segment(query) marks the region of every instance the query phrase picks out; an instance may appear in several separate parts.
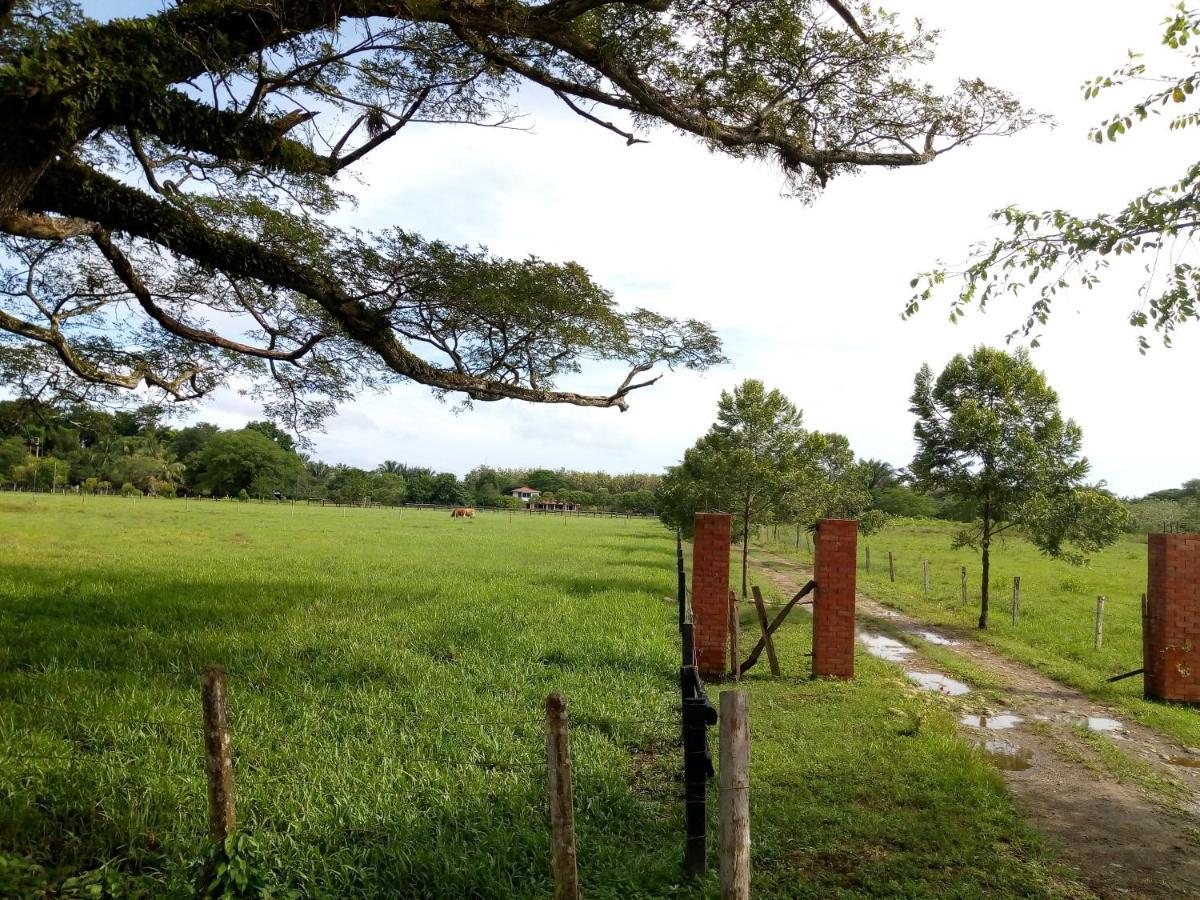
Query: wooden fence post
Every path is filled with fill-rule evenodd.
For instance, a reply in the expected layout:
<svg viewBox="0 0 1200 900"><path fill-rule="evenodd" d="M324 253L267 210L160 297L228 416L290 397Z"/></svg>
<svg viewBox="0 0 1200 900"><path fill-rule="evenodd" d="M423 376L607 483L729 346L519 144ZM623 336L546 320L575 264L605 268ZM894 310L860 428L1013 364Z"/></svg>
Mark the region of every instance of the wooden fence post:
<svg viewBox="0 0 1200 900"><path fill-rule="evenodd" d="M865 549L865 571L870 574L871 568L871 553L870 548L868 545Z"/></svg>
<svg viewBox="0 0 1200 900"><path fill-rule="evenodd" d="M889 550L888 554L889 574L890 581L894 583L895 579L894 565L893 552Z"/></svg>
<svg viewBox="0 0 1200 900"><path fill-rule="evenodd" d="M205 736L205 768L207 777L209 816L209 836L214 841L222 841L234 832L236 827L234 779L228 720L228 704L225 671L220 665L209 665L202 675L201 689Z"/></svg>
<svg viewBox="0 0 1200 900"><path fill-rule="evenodd" d="M1147 594L1143 593L1141 596L1141 618L1142 638L1143 660L1143 669L1149 672L1151 664L1149 657L1149 650L1148 605Z"/></svg>
<svg viewBox="0 0 1200 900"><path fill-rule="evenodd" d="M965 606L968 602L967 573L967 569L964 564L961 568L961 601Z"/></svg>
<svg viewBox="0 0 1200 900"><path fill-rule="evenodd" d="M1094 649L1098 650L1101 649L1103 641L1103 625L1105 598L1102 596L1097 596L1094 644Z"/></svg>
<svg viewBox="0 0 1200 900"><path fill-rule="evenodd" d="M750 900L750 861L749 772L750 738L748 724L748 699L745 691L725 691L720 694L720 768L719 772L720 856L720 895L723 900Z"/></svg>
<svg viewBox="0 0 1200 900"><path fill-rule="evenodd" d="M757 586L753 586L752 591L761 633L767 651L770 668L773 675L778 677L781 673L772 637L769 629L767 617L761 592Z"/></svg>
<svg viewBox="0 0 1200 900"><path fill-rule="evenodd" d="M930 588L930 570L929 561L927 560L923 560L923 575L924 593L928 595Z"/></svg>
<svg viewBox="0 0 1200 900"><path fill-rule="evenodd" d="M577 871L573 802L572 762L570 752L566 699L560 693L551 693L545 700L546 742L551 828L551 842L555 900L578 900L580 893Z"/></svg>
<svg viewBox="0 0 1200 900"><path fill-rule="evenodd" d="M737 597L735 591L729 591L729 625L730 675L735 682L740 680L739 643L740 621Z"/></svg>
<svg viewBox="0 0 1200 900"><path fill-rule="evenodd" d="M1015 576L1013 582L1012 617L1012 623L1014 627L1018 625L1019 616L1020 576Z"/></svg>

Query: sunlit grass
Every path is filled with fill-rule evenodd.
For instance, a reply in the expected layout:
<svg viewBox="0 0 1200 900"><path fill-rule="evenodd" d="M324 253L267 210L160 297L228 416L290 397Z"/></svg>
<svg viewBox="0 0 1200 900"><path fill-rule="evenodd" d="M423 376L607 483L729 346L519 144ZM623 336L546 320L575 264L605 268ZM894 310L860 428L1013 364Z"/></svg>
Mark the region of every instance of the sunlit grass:
<svg viewBox="0 0 1200 900"><path fill-rule="evenodd" d="M672 605L674 541L653 521L480 515L475 521L451 521L444 512L328 509L229 503L5 496L0 508L0 895L37 895L79 872L107 869L133 897L188 892L205 834L198 673L218 661L229 674L240 824L253 834L269 879L304 896L536 897L550 894L541 704L549 691L562 691L570 701L581 880L592 897L714 896L717 881L683 882L677 710L678 642ZM952 714L914 692L893 670L864 656L861 678L850 685L808 681L808 621L801 614L780 633L786 677L750 679L755 879L762 896L827 896L836 892L958 896L1052 894L1069 889L1016 815L996 773L954 736ZM898 703L933 704L918 735L903 737L890 710Z"/></svg>
<svg viewBox="0 0 1200 900"><path fill-rule="evenodd" d="M991 573L991 607L987 632L977 632L980 586L980 564L977 550L951 548L955 524L928 520L899 520L874 535L859 538L859 589L886 603L916 615L930 624L967 630L1012 658L1034 666L1049 676L1080 688L1096 699L1115 705L1144 724L1162 729L1188 746L1200 746L1200 713L1188 707L1144 701L1140 675L1108 685L1105 678L1142 667L1141 598L1146 589L1147 563L1145 536L1128 536L1092 556L1084 567L1046 557L1019 536L1006 537L993 546ZM765 540L764 545L809 563L811 554L803 543L798 554L791 534L785 542L781 533L779 541ZM1105 596L1103 648L1094 648L1096 597ZM1021 578L1018 622L1014 627L1011 614L1014 576ZM929 595L924 593L921 563L930 560L931 583ZM961 601L961 566L967 566L968 603ZM888 550L893 554L896 580L893 584L888 575ZM865 548L872 552L871 571L865 571Z"/></svg>

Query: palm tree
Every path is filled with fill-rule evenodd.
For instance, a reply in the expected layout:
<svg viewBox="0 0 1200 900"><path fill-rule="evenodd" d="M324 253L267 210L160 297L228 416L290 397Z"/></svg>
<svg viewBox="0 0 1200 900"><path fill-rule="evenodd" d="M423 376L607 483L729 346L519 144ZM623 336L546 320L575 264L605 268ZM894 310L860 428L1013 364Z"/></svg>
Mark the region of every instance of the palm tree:
<svg viewBox="0 0 1200 900"><path fill-rule="evenodd" d="M403 474L406 466L394 460L386 460L377 466L375 471L382 474Z"/></svg>

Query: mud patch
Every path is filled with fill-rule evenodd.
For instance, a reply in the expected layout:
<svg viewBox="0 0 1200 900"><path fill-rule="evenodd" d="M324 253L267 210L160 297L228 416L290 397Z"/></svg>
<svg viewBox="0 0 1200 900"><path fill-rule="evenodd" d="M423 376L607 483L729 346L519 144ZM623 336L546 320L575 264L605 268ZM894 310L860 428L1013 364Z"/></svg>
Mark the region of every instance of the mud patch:
<svg viewBox="0 0 1200 900"><path fill-rule="evenodd" d="M982 752L991 764L1004 771L1024 771L1030 769L1033 765L1033 752L1022 748L1010 742L1002 740L988 740L979 745Z"/></svg>
<svg viewBox="0 0 1200 900"><path fill-rule="evenodd" d="M925 673L910 671L906 671L905 675L911 680L917 683L921 688L950 696L959 696L969 693L971 689L966 685L948 676L938 673Z"/></svg>
<svg viewBox="0 0 1200 900"><path fill-rule="evenodd" d="M960 724L992 731L1007 730L1013 728L1025 720L1013 714L1003 713L992 715L965 715L960 720Z"/></svg>

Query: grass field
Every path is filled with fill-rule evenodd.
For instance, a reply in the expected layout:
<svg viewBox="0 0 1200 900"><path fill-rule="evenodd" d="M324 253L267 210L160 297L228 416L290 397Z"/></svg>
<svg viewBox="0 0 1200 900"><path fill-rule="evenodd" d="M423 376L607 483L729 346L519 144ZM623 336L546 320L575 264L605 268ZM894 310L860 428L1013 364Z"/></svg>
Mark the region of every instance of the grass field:
<svg viewBox="0 0 1200 900"><path fill-rule="evenodd" d="M530 518L484 513L475 521L451 521L444 512L321 509L249 504L3 495L0 509L0 896L186 896L192 892L206 824L197 674L211 661L228 668L240 823L256 842L255 867L281 893L317 897L536 897L550 894L542 716L544 695L561 690L570 701L581 880L589 897L715 897L715 876L693 884L682 880L675 607L661 599L673 592L673 541L656 523L633 520ZM918 694L893 668L864 655L853 684L808 681L809 628L800 616L780 633L785 679L751 678L753 852L758 896L1075 896L1078 891L1019 820L996 772L955 736L952 711L941 698Z"/></svg>
<svg viewBox="0 0 1200 900"><path fill-rule="evenodd" d="M1054 678L1080 688L1094 698L1117 706L1140 722L1170 734L1188 746L1200 746L1200 713L1188 707L1144 701L1140 675L1109 685L1103 679L1142 666L1141 597L1146 590L1147 561L1145 536L1129 536L1093 555L1087 565L1077 566L1047 558L1021 537L1005 537L993 547L991 573L991 607L988 630L977 636L1012 658L1030 664ZM951 548L956 524L927 520L898 520L875 535L859 538L859 588L866 594L920 617L931 624L975 630L979 613L980 567L978 551ZM803 542L797 554L792 532L785 541L782 528L778 540L765 540L762 546L810 562L811 556ZM1096 596L1106 597L1102 649L1094 649ZM1011 612L1014 576L1020 576L1020 603L1018 625L1012 625ZM930 560L931 584L928 596L923 592L922 559ZM968 604L961 602L961 566L967 566ZM891 583L888 572L888 551L893 553L896 581ZM872 571L865 571L865 549L871 547Z"/></svg>

